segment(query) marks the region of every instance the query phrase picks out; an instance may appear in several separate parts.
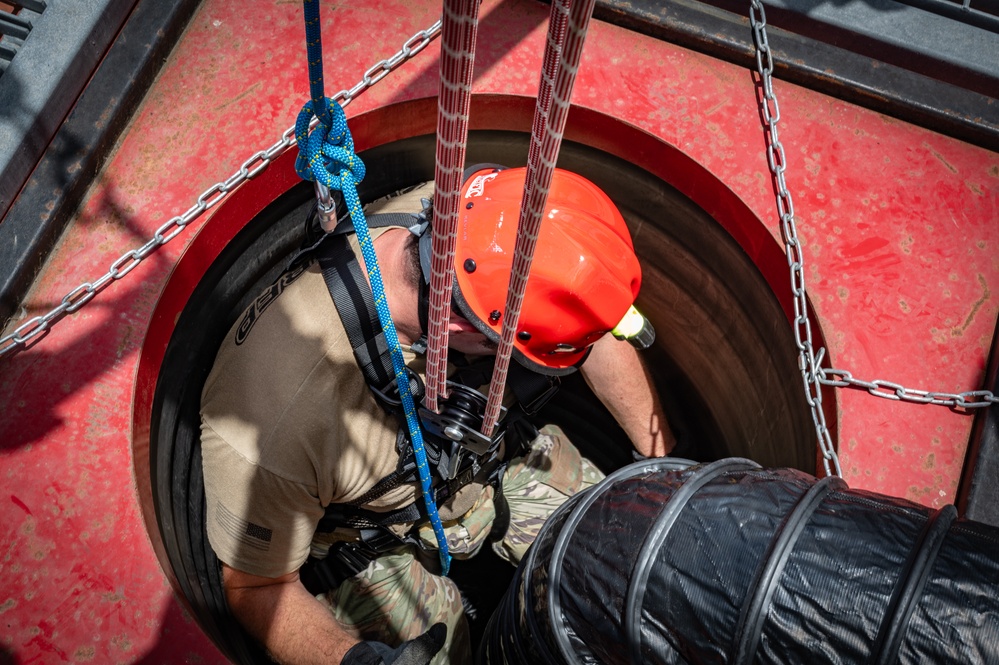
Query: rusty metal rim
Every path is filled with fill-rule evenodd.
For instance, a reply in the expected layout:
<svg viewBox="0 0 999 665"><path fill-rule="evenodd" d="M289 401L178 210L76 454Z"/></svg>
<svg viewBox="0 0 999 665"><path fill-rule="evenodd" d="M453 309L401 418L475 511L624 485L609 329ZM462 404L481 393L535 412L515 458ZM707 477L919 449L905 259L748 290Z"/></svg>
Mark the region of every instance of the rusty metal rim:
<svg viewBox="0 0 999 665"><path fill-rule="evenodd" d="M957 496L955 502L963 517L999 527L999 405L994 404L975 415ZM999 330L993 338L990 356L985 376L985 386L999 395Z"/></svg>

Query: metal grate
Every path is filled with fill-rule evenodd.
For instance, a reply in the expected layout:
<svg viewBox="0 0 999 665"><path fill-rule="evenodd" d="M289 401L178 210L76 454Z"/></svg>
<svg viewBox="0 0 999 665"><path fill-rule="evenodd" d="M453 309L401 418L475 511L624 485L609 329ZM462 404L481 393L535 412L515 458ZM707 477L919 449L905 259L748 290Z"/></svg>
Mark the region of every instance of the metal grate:
<svg viewBox="0 0 999 665"><path fill-rule="evenodd" d="M934 13L952 20L996 33L999 33L999 0L898 0L902 3L929 12Z"/></svg>
<svg viewBox="0 0 999 665"><path fill-rule="evenodd" d="M46 7L45 0L20 0L16 2L8 2L0 0L0 76L6 70L31 32L33 21L45 11Z"/></svg>

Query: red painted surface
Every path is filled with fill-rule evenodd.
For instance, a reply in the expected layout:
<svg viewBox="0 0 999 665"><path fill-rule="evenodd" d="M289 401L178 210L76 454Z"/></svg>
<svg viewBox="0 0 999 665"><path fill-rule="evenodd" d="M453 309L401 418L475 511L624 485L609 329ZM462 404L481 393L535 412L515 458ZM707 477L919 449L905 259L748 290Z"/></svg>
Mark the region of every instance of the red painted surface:
<svg viewBox="0 0 999 665"><path fill-rule="evenodd" d="M153 378L185 295L240 223L295 181L287 159L269 169L189 230L26 351L0 362L0 474L6 491L0 500L0 650L16 663L219 662L221 657L175 598L145 527L149 517L146 442ZM889 379L910 387L955 392L979 388L995 325L999 279L999 155L778 81L781 127L806 261L806 279L833 364L866 379ZM200 192L229 175L252 153L275 142L307 97L300 5L279 0L207 0L189 28L24 304L28 316L46 311L82 281L97 279L122 252L140 246L165 220L189 207ZM590 29L567 135L633 161L669 181L716 217L748 251L787 307L786 274L751 75L743 69L597 22ZM972 419L938 407L895 403L854 391L839 391L837 425L845 475L850 484L939 506L953 500ZM527 130L548 8L526 0L484 3L471 126ZM435 21L439 6L429 2L359 2L324 5L327 80L348 88L375 61L392 54L406 38ZM434 45L347 108L359 149L432 130L438 47Z"/></svg>

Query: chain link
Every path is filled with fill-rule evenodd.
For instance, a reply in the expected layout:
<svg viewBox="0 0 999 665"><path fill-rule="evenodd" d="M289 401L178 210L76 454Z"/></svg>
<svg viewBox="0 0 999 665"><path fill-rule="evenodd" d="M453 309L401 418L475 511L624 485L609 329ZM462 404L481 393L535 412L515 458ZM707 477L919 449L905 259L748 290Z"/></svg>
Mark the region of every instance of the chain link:
<svg viewBox="0 0 999 665"><path fill-rule="evenodd" d="M967 410L987 407L999 401L991 391L979 390L957 393L940 393L908 388L896 383L882 380L866 381L854 378L849 371L831 368L823 369L821 364L825 349L815 353L809 320L801 245L795 224L793 202L785 180L786 157L779 138L778 125L780 117L779 105L773 89L773 59L767 36L765 10L761 0L751 0L750 19L756 51L756 63L763 90L762 110L767 132L767 162L776 184L776 203L790 274L791 288L794 299L794 326L795 340L799 353L799 366L805 389L807 402L811 410L826 473L841 475L840 464L827 427L822 406L821 386L863 388L876 397L913 403L938 405Z"/></svg>
<svg viewBox="0 0 999 665"><path fill-rule="evenodd" d="M985 390L968 391L960 393L941 393L908 388L893 382L877 379L870 381L858 380L847 370L831 368L821 370L820 381L825 385L837 387L852 387L866 390L872 395L892 400L921 404L929 404L949 407L954 409L969 410L988 407L995 403L999 403L999 399L991 391Z"/></svg>
<svg viewBox="0 0 999 665"><path fill-rule="evenodd" d="M766 125L767 139L767 161L777 186L777 206L794 300L794 335L798 353L798 364L823 459L823 464L827 475L843 475L823 411L821 375L815 353L808 311L801 245L795 224L793 201L785 181L786 157L779 137L778 124L780 117L779 106L773 90L773 61L765 27L766 23L764 7L759 0L751 0L750 19L756 51L756 63L763 90L761 107Z"/></svg>
<svg viewBox="0 0 999 665"><path fill-rule="evenodd" d="M278 141L265 150L258 151L243 163L235 173L225 180L214 184L198 196L194 205L181 215L174 217L157 229L150 240L140 247L126 252L112 263L107 273L93 282L84 282L65 295L58 306L45 314L29 319L8 335L0 338L0 358L41 338L62 315L75 313L111 282L119 280L132 271L160 247L177 237L187 226L216 205L241 184L260 174L276 158L295 143L295 126L286 129ZM397 53L369 68L358 83L350 88L339 91L332 98L344 107L405 62L422 51L441 31L441 20L411 36Z"/></svg>

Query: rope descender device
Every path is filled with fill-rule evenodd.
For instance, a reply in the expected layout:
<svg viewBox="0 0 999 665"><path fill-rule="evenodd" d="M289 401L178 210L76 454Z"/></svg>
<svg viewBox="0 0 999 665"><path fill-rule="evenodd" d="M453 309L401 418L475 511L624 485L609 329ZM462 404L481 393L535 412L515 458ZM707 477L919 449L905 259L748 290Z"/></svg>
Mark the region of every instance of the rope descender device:
<svg viewBox="0 0 999 665"><path fill-rule="evenodd" d="M393 369L409 436L416 460L424 505L438 545L442 574L448 575L451 558L446 537L434 498L429 468L420 425L396 328L388 307L380 269L367 222L355 186L365 175L365 165L354 152L354 146L342 107L323 93L321 29L318 0L303 0L311 100L303 106L296 121L296 137L299 153L296 163L296 172L302 178L316 183L320 220L324 212L328 217L323 224L324 230L329 231L328 224L335 224L335 210L328 190L338 190L342 193L358 239L367 276L371 286L375 306L391 356ZM310 133L312 116L318 117L319 123Z"/></svg>

